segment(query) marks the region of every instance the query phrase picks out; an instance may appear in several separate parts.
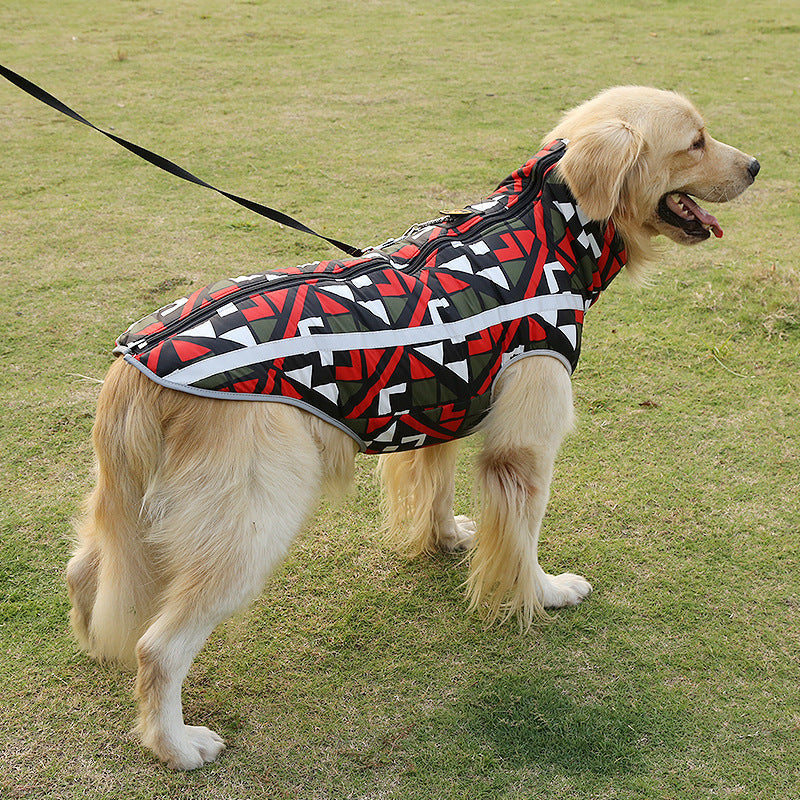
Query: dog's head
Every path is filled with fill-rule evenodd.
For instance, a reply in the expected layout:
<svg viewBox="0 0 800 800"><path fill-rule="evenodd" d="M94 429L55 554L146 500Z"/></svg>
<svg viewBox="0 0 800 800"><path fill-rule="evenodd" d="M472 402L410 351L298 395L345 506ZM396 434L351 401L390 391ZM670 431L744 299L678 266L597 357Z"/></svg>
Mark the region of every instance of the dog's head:
<svg viewBox="0 0 800 800"><path fill-rule="evenodd" d="M725 202L737 196L752 183L759 169L758 160L710 137L699 113L689 101L676 93L643 87L618 87L608 90L566 114L547 139L562 138L570 142L559 166L560 172L584 212L594 220L612 219L628 245L645 257L647 250L646 241L661 233L680 244L692 244L708 239L711 232L720 237L722 230L717 220L695 201Z"/></svg>

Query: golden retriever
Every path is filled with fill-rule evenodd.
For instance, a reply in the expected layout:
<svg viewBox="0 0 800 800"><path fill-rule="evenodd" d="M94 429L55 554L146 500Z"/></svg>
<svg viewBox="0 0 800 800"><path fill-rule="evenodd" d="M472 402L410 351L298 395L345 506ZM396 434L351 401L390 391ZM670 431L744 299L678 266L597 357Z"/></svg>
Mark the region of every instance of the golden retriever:
<svg viewBox="0 0 800 800"><path fill-rule="evenodd" d="M67 569L72 625L80 644L95 658L125 663L137 668L138 731L145 745L172 768L194 769L217 758L225 743L211 729L184 725L180 690L193 660L214 628L253 599L308 518L323 491L339 491L348 484L357 447L352 437L315 415L287 403L228 402L164 388L119 358L111 367L100 394L93 438L97 461L97 482L78 528L79 543ZM479 522L453 517L455 442L385 455L379 460L388 514L388 538L406 554L471 549L467 592L471 608L482 610L490 620L516 616L525 628L548 609L577 604L592 591L589 582L575 574L546 575L537 561L537 545L557 450L574 422L570 375L561 359L545 356L515 360L495 382L490 409L480 425L484 445L478 462ZM588 219L614 225L627 250L627 269L637 271L652 255L652 239L660 233L681 244L692 244L722 233L718 222L695 201L726 202L750 186L759 168L757 160L711 138L696 108L678 94L641 87L619 87L607 91L566 114L545 140L562 139L568 143L556 171Z"/></svg>

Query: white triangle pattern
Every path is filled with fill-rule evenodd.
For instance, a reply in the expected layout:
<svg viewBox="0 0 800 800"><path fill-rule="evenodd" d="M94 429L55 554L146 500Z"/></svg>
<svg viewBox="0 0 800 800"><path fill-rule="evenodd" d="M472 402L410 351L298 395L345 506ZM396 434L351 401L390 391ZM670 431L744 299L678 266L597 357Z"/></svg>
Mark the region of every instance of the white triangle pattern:
<svg viewBox="0 0 800 800"><path fill-rule="evenodd" d="M578 330L576 325L562 325L560 330L566 337L570 343L573 348L577 348L577 330Z"/></svg>
<svg viewBox="0 0 800 800"><path fill-rule="evenodd" d="M216 338L216 333L211 322L207 321L184 332L182 335L188 337L197 337Z"/></svg>
<svg viewBox="0 0 800 800"><path fill-rule="evenodd" d="M443 344L440 342L434 344L414 347L414 350L439 364L442 364L444 359L443 350Z"/></svg>
<svg viewBox="0 0 800 800"><path fill-rule="evenodd" d="M445 362L444 349L442 342L439 342L429 345L413 347L414 351L426 357L454 373L465 382L469 382L469 363L465 360L461 360L449 362Z"/></svg>
<svg viewBox="0 0 800 800"><path fill-rule="evenodd" d="M458 271L470 274L474 274L473 266L469 259L466 255L461 255L454 259L441 265L441 266L453 271Z"/></svg>
<svg viewBox="0 0 800 800"><path fill-rule="evenodd" d="M309 318L299 320L297 324L297 330L301 336L309 336L312 328L324 328L324 324L322 318L318 317L311 317Z"/></svg>
<svg viewBox="0 0 800 800"><path fill-rule="evenodd" d="M352 301L354 300L354 295L351 287L345 284L336 284L338 285L323 286L319 287L319 290L328 293L343 297Z"/></svg>
<svg viewBox="0 0 800 800"><path fill-rule="evenodd" d="M552 311L545 311L541 312L537 315L544 321L548 324L553 327L557 327L557 318L558 312L554 310Z"/></svg>
<svg viewBox="0 0 800 800"><path fill-rule="evenodd" d="M231 330L221 334L221 338L236 342L245 346L253 346L257 344L250 328L246 325Z"/></svg>
<svg viewBox="0 0 800 800"><path fill-rule="evenodd" d="M469 368L466 360L447 363L443 365L459 377L466 383L469 379Z"/></svg>
<svg viewBox="0 0 800 800"><path fill-rule="evenodd" d="M486 278L496 285L508 290L509 287L506 274L499 265L480 271L479 275Z"/></svg>
<svg viewBox="0 0 800 800"><path fill-rule="evenodd" d="M377 436L372 440L375 442L390 442L394 440L396 433L397 422L392 422L392 424L382 433Z"/></svg>
<svg viewBox="0 0 800 800"><path fill-rule="evenodd" d="M324 396L334 403L338 403L339 395L339 389L337 383L330 383L315 387L315 391Z"/></svg>
<svg viewBox="0 0 800 800"><path fill-rule="evenodd" d="M333 403L337 403L339 399L339 386L334 382L318 385L314 385L314 372L313 365L309 364L301 368L293 370L287 370L285 374L291 379L309 388L327 398ZM319 354L322 367L332 363L332 355L331 351L321 351Z"/></svg>
<svg viewBox="0 0 800 800"><path fill-rule="evenodd" d="M404 347L436 365L469 384L472 364L461 356L462 327L453 324L449 316L451 301L445 296L435 295L426 299L431 327L444 326L445 330L431 333L434 337L443 336L443 341L430 340L426 331L423 345L415 345L412 338ZM479 274L505 291L509 291L509 277L485 240L467 242L453 241L448 260L435 265L447 272L469 275ZM340 402L340 388L333 380L334 351L316 349L312 347L305 355L305 366L285 371L286 377L316 394L334 404ZM320 293L345 299L362 308L387 326L391 325L387 300L370 291L364 297L361 288L376 290L374 278L363 273L347 281L336 278L316 288ZM582 247L596 258L602 254L603 236L575 202L567 202L562 193L563 201L553 201L557 210L567 222ZM397 374L394 379L407 382L387 385L378 392L375 408L380 416L411 414L400 409L410 406L411 378ZM190 329L185 335L206 338L222 338L249 348L259 344L252 329L235 317L226 324L239 326L218 334L209 320ZM428 438L396 418L373 442L388 445L387 450L413 444L424 445ZM542 323L559 331L574 350L578 347L581 325L573 318L554 310L532 312ZM543 269L544 282L551 296L570 294L565 267L551 254L552 261L545 263ZM324 329L323 314L299 320L297 334L312 336L311 345L315 343L317 330ZM222 300L223 304L216 313L221 318L236 314L242 310L229 300ZM500 199L493 198L471 206L478 213L504 205ZM503 364L529 351L522 343L510 353L502 354ZM268 280L283 277L281 272L263 275ZM242 276L236 281L245 282L259 276ZM379 331L381 326L371 319L372 330ZM574 230L576 217L583 230ZM383 258L376 251L367 258ZM366 328L367 320L362 316L361 325Z"/></svg>
<svg viewBox="0 0 800 800"><path fill-rule="evenodd" d="M228 303L220 308L217 313L220 317L224 317L237 312L238 310L237 306L233 303Z"/></svg>
<svg viewBox="0 0 800 800"><path fill-rule="evenodd" d="M358 301L358 305L367 310L375 316L383 321L388 325L389 323L389 319L383 303L379 298L374 300L366 301Z"/></svg>
<svg viewBox="0 0 800 800"><path fill-rule="evenodd" d="M297 382L302 384L307 387L311 387L312 383L313 369L310 364L299 369L292 370L288 370L285 372L286 376Z"/></svg>
<svg viewBox="0 0 800 800"><path fill-rule="evenodd" d="M479 203L473 204L469 207L478 212L486 211L491 209L500 204L500 198L495 198L493 199L487 200Z"/></svg>

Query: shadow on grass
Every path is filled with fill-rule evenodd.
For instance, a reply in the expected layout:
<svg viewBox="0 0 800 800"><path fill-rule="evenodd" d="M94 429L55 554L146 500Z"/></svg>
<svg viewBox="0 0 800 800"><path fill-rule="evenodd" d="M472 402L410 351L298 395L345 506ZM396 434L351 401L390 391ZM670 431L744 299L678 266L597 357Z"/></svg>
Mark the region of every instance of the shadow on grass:
<svg viewBox="0 0 800 800"><path fill-rule="evenodd" d="M490 676L464 689L459 698L417 722L408 721L404 727L373 732L368 744L355 750L337 750L337 754L363 775L375 780L394 773L410 797L420 786L440 785L448 787L439 797L506 797L505 791L532 781L539 786L570 779L573 786L600 788L621 782L632 787L652 773L666 753L681 747L676 734L690 720L676 707L663 709L651 697L638 707L626 703L624 689L603 700L573 699L555 686L552 676L534 680L521 675L507 675L496 678Z"/></svg>
<svg viewBox="0 0 800 800"><path fill-rule="evenodd" d="M440 720L430 720L433 727L452 728L452 742L473 740L472 748L481 745L490 749L484 755L502 762L507 769L517 769L533 764L548 765L568 773L589 772L605 776L645 768L654 748L668 744L670 725L664 717L621 704L617 698L589 703L573 700L546 680L534 682L523 676L503 676L472 687L465 695L460 709L449 709ZM447 741L447 736L441 729L438 736Z"/></svg>

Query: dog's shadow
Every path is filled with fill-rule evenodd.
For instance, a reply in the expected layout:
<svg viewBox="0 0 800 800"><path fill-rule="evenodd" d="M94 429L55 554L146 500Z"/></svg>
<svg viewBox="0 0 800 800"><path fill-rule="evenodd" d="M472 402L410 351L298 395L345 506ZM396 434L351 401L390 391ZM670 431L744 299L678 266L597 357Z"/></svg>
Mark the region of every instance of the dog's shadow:
<svg viewBox="0 0 800 800"><path fill-rule="evenodd" d="M644 771L668 749L679 747L680 731L692 725L691 713L676 694L656 679L647 679L648 666L632 667L629 675L621 664L614 675L580 674L592 666L574 664L575 649L586 627L597 633L606 625L625 626L612 609L596 599L592 614L605 621L584 619L584 608L557 612L552 625L536 626L525 634L512 626L476 630L468 647L477 653L483 648L486 655L485 666L472 665L472 676L463 676L458 692L424 721L420 742L430 736L452 748L448 759L453 766L461 761L467 770L476 752L503 771L534 769L564 774L609 776ZM608 642L600 641L596 670L602 670ZM450 575L445 583L456 596L460 590Z"/></svg>
<svg viewBox="0 0 800 800"><path fill-rule="evenodd" d="M684 706L660 684L649 685L640 673L627 675L621 666L613 676L590 675L586 681L573 661L578 640L609 627L624 625L609 606L594 607L591 620L579 608L558 614L556 622L522 634L513 626L485 628L477 614L464 614L462 585L468 571L462 555L441 555L409 562L394 556L377 554L367 566L377 574L385 570L382 580L349 582L338 591L326 585L329 568L317 575L314 559L303 559L285 572L289 584L302 573L305 590L319 605L284 630L288 640L277 634L283 613L273 599L248 613L239 623L266 646L259 658L245 648L223 660L225 673L249 676L235 685L243 706L231 715L230 699L218 708L209 706L206 686L196 709L192 698L199 674L190 683L188 707L198 718L215 720L235 751L237 740L253 738L263 747L278 734L286 700L285 670L303 677L302 706L323 730L332 719L358 717L347 698L396 696L398 707L362 723L358 746L339 734L321 737L314 745L361 770L424 766L444 775L472 774L479 758L481 773L537 770L562 774L610 776L647 770L663 748L678 746L679 731L692 723ZM348 575L372 550L339 551L340 566ZM260 706L265 710L257 726L251 717ZM409 681L419 688L420 697L407 694ZM231 645L230 637L221 636L217 644ZM438 755L431 764L432 742ZM206 662L213 674L220 668ZM238 630L234 642L245 635Z"/></svg>
<svg viewBox="0 0 800 800"><path fill-rule="evenodd" d="M459 701L428 722L438 730L442 742L451 739L443 732L452 728L453 738L468 732L482 745L484 757L503 764L505 769L521 769L535 764L544 769L551 767L568 774L587 773L610 775L645 769L655 749L667 746L672 738L666 716L657 716L621 702L618 695L588 702L585 698L570 697L570 678L563 678L564 688L560 688L552 676L533 677L529 675L507 674L487 677L465 689Z"/></svg>
<svg viewBox="0 0 800 800"><path fill-rule="evenodd" d="M411 762L421 759L433 740L442 748L440 764L448 764L447 771L457 775L474 767L478 752L485 771L524 771L530 768L562 774L609 776L646 771L665 749L679 746L679 732L692 724L691 715L677 697L656 680L650 685L638 670L626 677L624 669L606 680L596 675L584 682L580 670L569 662L583 625L579 609L557 614L553 626L544 625L522 635L514 626L485 628L466 624L461 630L463 580L467 569L454 556L440 556L405 567L417 579L418 611L439 607L446 628L448 612L453 613L451 650L437 636L435 646L441 653L450 653L458 663L460 647L466 647L465 661L472 663L457 682L458 690L430 703L434 708L412 725L401 748ZM593 609L607 621L624 625L609 607ZM538 643L530 652L540 651L528 668L522 664L534 638ZM407 647L424 651L423 643L410 634ZM485 667L478 666L471 655L484 651ZM436 665L430 664L432 686L440 681ZM391 670L379 670L384 679L391 678ZM477 614L464 618L478 623ZM552 664L541 651L552 653Z"/></svg>

